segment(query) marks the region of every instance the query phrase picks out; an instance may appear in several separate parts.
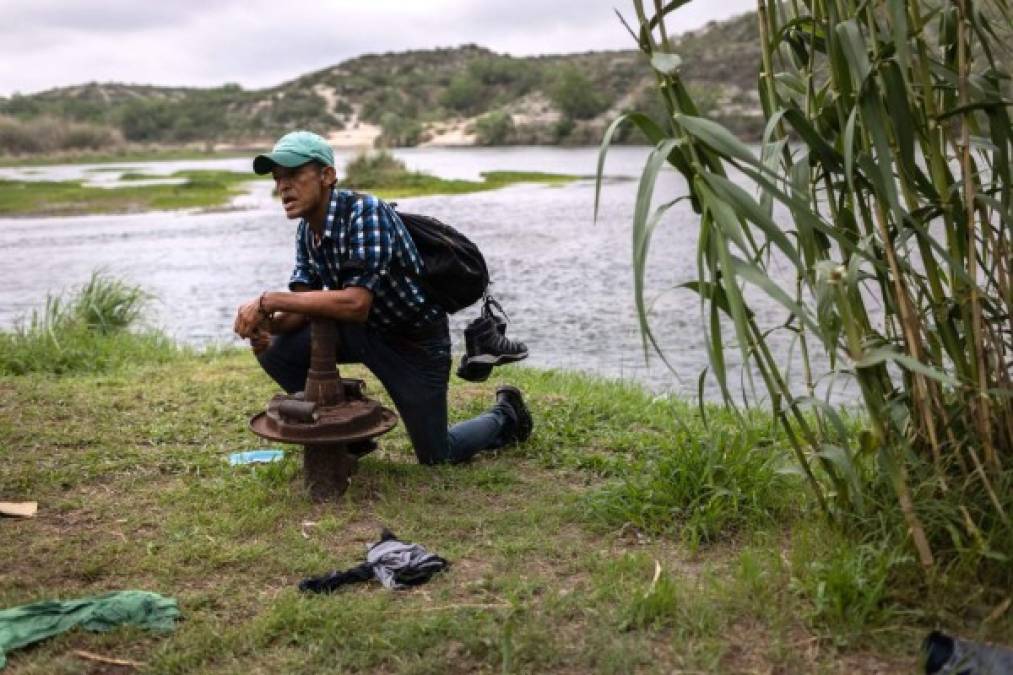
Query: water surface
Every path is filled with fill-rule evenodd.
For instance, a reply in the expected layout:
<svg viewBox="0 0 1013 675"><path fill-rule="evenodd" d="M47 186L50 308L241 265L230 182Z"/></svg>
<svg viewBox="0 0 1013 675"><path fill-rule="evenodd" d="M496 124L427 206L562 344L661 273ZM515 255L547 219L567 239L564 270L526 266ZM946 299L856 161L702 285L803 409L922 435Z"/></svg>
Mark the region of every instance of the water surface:
<svg viewBox="0 0 1013 675"><path fill-rule="evenodd" d="M530 365L579 370L640 382L656 390L696 395L698 374L706 364L698 298L691 292L674 288L694 278L698 219L685 202L669 210L652 243L649 285L654 325L677 376L654 357L645 361L634 305L629 233L639 176L648 148L620 146L609 151L601 206L597 223L593 218L596 148L520 148L403 149L394 152L411 167L449 178L477 179L483 170L545 171L589 176L562 187L522 184L490 192L399 200L402 209L434 215L463 231L483 249L494 281L493 291L511 317L507 335L528 343ZM182 212L0 220L0 328L8 328L52 293L83 283L97 267L138 284L157 295L150 312L151 321L179 339L193 344L240 343L231 332L236 307L263 291L284 289L292 265L295 223L285 219L279 205L271 199L269 180L253 182L251 193L237 200L238 210L204 213ZM112 186L120 174L92 164L26 168L0 168L0 176L42 180L81 179ZM196 168L249 171L249 159L122 163L121 170L160 175ZM675 172L664 172L658 180L657 199L666 201L686 193L684 181ZM463 350L462 328L477 312L477 307L452 316L455 351ZM785 311L762 299L758 305L765 326L783 322ZM774 339L782 355L791 351L788 336ZM338 153L339 166L350 158L350 153Z"/></svg>

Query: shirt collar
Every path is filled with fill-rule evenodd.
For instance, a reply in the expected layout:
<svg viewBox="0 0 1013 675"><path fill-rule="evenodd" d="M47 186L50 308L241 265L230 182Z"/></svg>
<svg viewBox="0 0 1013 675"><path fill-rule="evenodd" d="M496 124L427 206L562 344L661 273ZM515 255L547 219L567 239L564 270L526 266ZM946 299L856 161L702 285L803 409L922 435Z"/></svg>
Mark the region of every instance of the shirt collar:
<svg viewBox="0 0 1013 675"><path fill-rule="evenodd" d="M338 199L339 191L335 188L331 188L328 208L326 213L322 238L334 239L335 222L337 218ZM308 232L312 231L308 221L305 217L301 222L301 226Z"/></svg>

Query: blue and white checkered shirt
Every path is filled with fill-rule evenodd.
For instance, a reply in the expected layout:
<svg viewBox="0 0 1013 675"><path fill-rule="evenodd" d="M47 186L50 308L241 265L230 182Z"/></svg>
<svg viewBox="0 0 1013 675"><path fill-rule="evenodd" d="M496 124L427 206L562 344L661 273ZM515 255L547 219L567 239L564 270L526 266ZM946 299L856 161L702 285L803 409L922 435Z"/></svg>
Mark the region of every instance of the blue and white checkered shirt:
<svg viewBox="0 0 1013 675"><path fill-rule="evenodd" d="M322 237L317 242L307 220L301 220L297 228L295 266L289 283L290 290L297 284L304 284L312 288L342 289L349 286L365 287L373 292L373 302L367 321L368 325L384 331L417 328L440 319L444 312L436 303L429 300L419 285L409 274L420 275L424 264L402 221L389 205L374 196L332 189Z"/></svg>

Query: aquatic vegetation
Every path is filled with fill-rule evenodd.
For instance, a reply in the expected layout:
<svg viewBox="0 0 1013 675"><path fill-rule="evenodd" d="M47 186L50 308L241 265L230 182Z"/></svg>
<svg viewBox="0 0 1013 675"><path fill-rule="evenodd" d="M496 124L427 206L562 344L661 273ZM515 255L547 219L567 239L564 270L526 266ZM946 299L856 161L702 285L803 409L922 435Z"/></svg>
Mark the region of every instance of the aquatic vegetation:
<svg viewBox="0 0 1013 675"><path fill-rule="evenodd" d="M0 179L0 215L73 215L95 213L115 213L192 208L210 208L224 206L235 196L243 192L243 184L259 179L254 175L228 171L206 170L185 170L174 173L167 177L184 179L182 183L98 187L86 185L79 181L21 181ZM136 174L127 174L127 181L149 177Z"/></svg>
<svg viewBox="0 0 1013 675"><path fill-rule="evenodd" d="M384 198L406 197L436 194L464 194L500 188L516 183L542 183L557 185L580 179L581 176L538 172L506 171L482 172L483 181L473 181L457 179L444 179L427 173L408 170L404 162L385 151L360 154L347 165L344 178L340 182L341 186L370 192Z"/></svg>

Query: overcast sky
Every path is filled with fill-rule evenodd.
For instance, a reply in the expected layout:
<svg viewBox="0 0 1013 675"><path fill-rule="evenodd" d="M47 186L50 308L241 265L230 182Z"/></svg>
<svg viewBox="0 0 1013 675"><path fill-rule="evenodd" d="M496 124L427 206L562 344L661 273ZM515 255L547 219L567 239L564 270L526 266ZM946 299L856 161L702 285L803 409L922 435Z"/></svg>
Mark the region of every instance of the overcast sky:
<svg viewBox="0 0 1013 675"><path fill-rule="evenodd" d="M629 20L633 15L632 2L625 0L160 0L0 0L0 97L92 81L112 81L141 84L207 86L236 82L247 88L268 87L364 53L478 44L499 52L520 55L634 48L612 9L617 7ZM755 7L755 0L696 0L676 11L668 23L672 34L696 28L710 20L730 17Z"/></svg>

